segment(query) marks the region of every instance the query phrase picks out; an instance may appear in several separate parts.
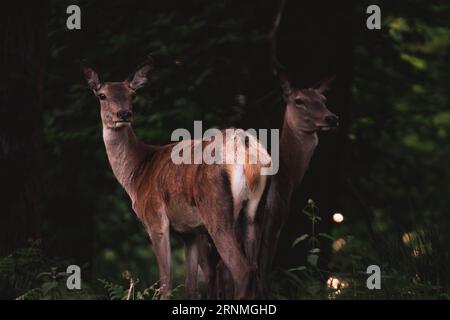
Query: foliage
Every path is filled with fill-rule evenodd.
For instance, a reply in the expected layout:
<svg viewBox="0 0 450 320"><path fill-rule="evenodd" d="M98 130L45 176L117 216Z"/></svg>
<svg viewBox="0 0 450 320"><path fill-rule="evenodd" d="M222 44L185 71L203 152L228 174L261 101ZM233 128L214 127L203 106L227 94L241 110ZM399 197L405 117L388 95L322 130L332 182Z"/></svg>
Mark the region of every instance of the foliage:
<svg viewBox="0 0 450 320"><path fill-rule="evenodd" d="M40 246L40 242L36 241L30 241L29 247L21 248L6 256L0 257L0 278L2 282L17 291L21 291L29 287L30 283L33 282L39 272L47 262L42 253Z"/></svg>
<svg viewBox="0 0 450 320"><path fill-rule="evenodd" d="M323 219L319 214L319 209L313 200L309 199L306 206L303 208L302 212L311 223L311 229L310 234L304 234L295 239L292 245L294 247L303 243L307 244L309 248L306 258L306 265L300 266L286 270L280 269L274 274L279 282L274 289L274 297L280 299L285 299L292 296L304 298L313 298L322 297L328 293L326 285L326 276L330 273L318 267L319 256L321 251L320 246L320 239L333 239L333 237L325 233L317 233L317 224Z"/></svg>
<svg viewBox="0 0 450 320"><path fill-rule="evenodd" d="M382 30L376 31L365 29L366 7L373 2L339 2L289 1L279 29L279 56L292 78L301 85L310 84L326 73L336 72L338 78L329 98L329 108L340 115L342 124L339 132L320 135L320 142L303 183L293 197L293 212L299 211L310 196L321 204L321 217L315 203L307 203L303 216L294 214L283 231L277 268L271 280L275 298L329 298L333 292L335 298L448 298L450 227L448 213L450 193L450 116L448 94L450 33L448 4L417 0L403 2L378 0L382 10ZM190 1L56 1L52 0L46 27L46 58L42 120L42 195L42 237L0 259L0 283L12 288L4 296L28 299L122 298L130 284L121 277L122 270L132 270L137 276L134 299L152 299L158 277L157 264L146 232L131 209L130 201L113 176L104 149L97 101L86 88L79 74L78 64L83 58L96 65L104 81L122 81L150 52L156 63L149 86L139 92L134 108L136 134L144 142L160 144L169 142L172 129L192 127L193 120L203 120L204 127L280 128L282 98L269 66L265 37L273 17L273 1L194 0ZM71 263L89 266L83 269L85 292L65 292L64 278L38 277L41 272L61 272ZM174 283L182 283L184 256L181 240L174 235L172 245ZM371 264L381 265L384 277L382 291L367 291L365 269ZM65 27L66 9L69 4L78 4L82 10L82 30L68 31ZM348 281L346 288L329 289L326 282L333 277ZM338 207L346 217L345 223L335 224L330 217ZM341 239L346 242L339 251L334 251L332 243ZM403 240L405 234L411 239L406 245Z"/></svg>
<svg viewBox="0 0 450 320"><path fill-rule="evenodd" d="M82 278L81 289L68 290L66 282L68 275L65 271L59 271L70 263L67 261L59 261L55 259L50 259L44 256L38 242L31 242L29 247L22 248L11 254L4 257L0 257L0 276L2 280L7 280L14 283L16 290L21 293L16 297L16 300L71 300L80 299L84 300L91 299L130 300L154 300L161 299L158 288L156 283L148 287L142 287L139 278L135 278L130 271L126 270L122 273L122 278L127 281L128 286L116 283L103 279L98 279L98 282L102 285L103 289L94 283L90 283ZM180 288L183 286L176 286L171 293L171 298L175 299L180 298ZM82 267L86 271L86 265Z"/></svg>
<svg viewBox="0 0 450 320"><path fill-rule="evenodd" d="M449 260L449 253L443 244L438 229L431 232L426 232L422 230L404 236L402 246L385 246L380 254L373 254L376 250L354 236L338 234L334 238L326 234L326 238L334 239L332 244L334 253L326 268L318 268L317 261L320 252L318 241L311 236L305 234L299 237L294 241L293 246L298 245L309 239L309 244L314 247L306 258L308 264L286 270L278 269L272 276L274 298L283 299L294 297L304 299L450 299L450 290L448 284ZM381 269L381 280L382 286L380 290L369 290L366 284L369 274L365 272L369 265L379 265ZM315 221L321 220L318 214L318 209L313 201L309 200L303 211L311 221L311 235L315 234Z"/></svg>
<svg viewBox="0 0 450 320"><path fill-rule="evenodd" d="M18 300L26 300L41 299L45 300L66 299L94 299L100 297L94 294L87 283L83 282L81 290L68 290L66 285L67 275L65 271L58 271L63 270L71 263L68 261L60 261L56 259L50 259L44 256L41 246L40 241L30 241L29 246L19 249L7 256L0 257L0 279L10 285L15 291L21 293L15 298Z"/></svg>
<svg viewBox="0 0 450 320"><path fill-rule="evenodd" d="M140 285L140 281L132 275L130 271L127 270L122 273L123 278L128 281L128 289L123 286L103 279L98 279L103 285L104 289L107 289L109 300L156 300L169 298L169 297L162 297L159 290L158 285L158 281L149 287L143 289ZM176 299L179 295L179 289L183 286L178 286L174 288L170 294L170 298Z"/></svg>

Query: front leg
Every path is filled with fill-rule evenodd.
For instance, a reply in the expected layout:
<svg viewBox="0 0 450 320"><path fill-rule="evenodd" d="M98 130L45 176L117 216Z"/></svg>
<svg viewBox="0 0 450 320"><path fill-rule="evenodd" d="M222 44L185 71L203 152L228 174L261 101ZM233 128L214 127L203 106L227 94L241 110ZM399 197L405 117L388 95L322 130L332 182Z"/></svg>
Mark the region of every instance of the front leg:
<svg viewBox="0 0 450 320"><path fill-rule="evenodd" d="M160 295L162 299L168 298L170 296L171 284L171 255L170 238L169 221L167 217L163 212L149 215L146 223L148 232L152 241L154 252L157 260L160 278Z"/></svg>

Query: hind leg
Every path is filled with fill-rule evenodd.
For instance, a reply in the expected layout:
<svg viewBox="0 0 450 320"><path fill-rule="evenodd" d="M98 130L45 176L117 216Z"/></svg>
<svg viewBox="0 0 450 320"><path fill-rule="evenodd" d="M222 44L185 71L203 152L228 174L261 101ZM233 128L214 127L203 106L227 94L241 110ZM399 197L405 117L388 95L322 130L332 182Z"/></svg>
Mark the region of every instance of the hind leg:
<svg viewBox="0 0 450 320"><path fill-rule="evenodd" d="M261 217L258 216L258 210L261 198L264 192L266 179L266 176L261 176L261 180L257 189L250 193L248 202L245 211L245 220L243 236L244 252L251 265L252 269L250 289L252 298L256 298L261 290L261 280L259 277L259 265L258 263L261 239Z"/></svg>
<svg viewBox="0 0 450 320"><path fill-rule="evenodd" d="M199 208L205 221L205 225L223 262L231 273L234 284L234 299L244 299L247 295L250 267L248 262L241 249L237 240L234 228L234 224L232 220L231 207L226 205L221 206L220 203L221 199L217 199L217 205L211 206L207 208Z"/></svg>
<svg viewBox="0 0 450 320"><path fill-rule="evenodd" d="M233 299L234 295L234 288L233 279L231 274L222 260L220 260L216 268L216 272L217 276L216 281L216 286L217 290L216 294L219 300L228 300Z"/></svg>
<svg viewBox="0 0 450 320"><path fill-rule="evenodd" d="M204 274L206 282L207 296L208 299L215 299L219 298L216 293L216 267L219 261L220 261L220 257L211 240L207 234L199 234L197 238L197 245L199 253L199 257L198 259L200 268L201 268Z"/></svg>
<svg viewBox="0 0 450 320"><path fill-rule="evenodd" d="M252 267L257 267L258 262L259 246L261 238L261 229L259 223L257 223L257 216L259 204L265 188L266 182L266 176L260 176L260 182L257 188L249 194L249 199L247 205L245 209L245 214L246 222L244 228L244 236L243 240L244 246L244 250L247 258L252 265Z"/></svg>
<svg viewBox="0 0 450 320"><path fill-rule="evenodd" d="M233 279L235 292L234 293L234 299L242 299L246 298L249 279L250 266L247 260L240 250L239 246L232 232L220 230L220 231L211 233L211 236L222 259L227 268L231 273Z"/></svg>

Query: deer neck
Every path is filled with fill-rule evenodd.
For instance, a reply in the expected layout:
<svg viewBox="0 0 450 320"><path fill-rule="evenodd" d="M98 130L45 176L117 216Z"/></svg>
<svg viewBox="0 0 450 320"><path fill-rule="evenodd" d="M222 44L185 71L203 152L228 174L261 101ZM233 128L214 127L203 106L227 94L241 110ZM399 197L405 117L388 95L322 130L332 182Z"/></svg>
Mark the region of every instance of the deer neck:
<svg viewBox="0 0 450 320"><path fill-rule="evenodd" d="M115 177L124 188L128 194L132 197L133 191L132 181L135 170L142 161L145 154L143 144L137 139L131 126L127 126L118 130L116 129L111 129L104 126L103 129L103 137L108 158Z"/></svg>
<svg viewBox="0 0 450 320"><path fill-rule="evenodd" d="M283 180L283 184L287 186L290 192L300 184L307 169L315 149L318 143L318 138L316 132L303 130L302 119L298 120L292 107L288 106L285 112L284 121L280 141L280 161L279 178Z"/></svg>

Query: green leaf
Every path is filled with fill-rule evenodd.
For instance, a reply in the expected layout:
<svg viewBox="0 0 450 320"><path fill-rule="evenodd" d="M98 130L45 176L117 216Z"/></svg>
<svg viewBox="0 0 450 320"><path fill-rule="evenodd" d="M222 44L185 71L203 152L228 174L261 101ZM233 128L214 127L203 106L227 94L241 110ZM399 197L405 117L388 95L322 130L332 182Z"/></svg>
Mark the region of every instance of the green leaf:
<svg viewBox="0 0 450 320"><path fill-rule="evenodd" d="M58 283L55 281L50 281L52 282L47 282L43 283L41 288L44 295L46 295L52 290L58 286Z"/></svg>
<svg viewBox="0 0 450 320"><path fill-rule="evenodd" d="M286 270L282 270L282 272L288 276L292 282L293 283L297 285L301 285L302 283L302 282L301 278L300 278L295 274Z"/></svg>
<svg viewBox="0 0 450 320"><path fill-rule="evenodd" d="M292 247L294 247L301 242L307 239L309 236L308 234L304 234L294 240L293 245L292 243Z"/></svg>
<svg viewBox="0 0 450 320"><path fill-rule="evenodd" d="M103 279L98 279L103 285L104 287L107 291L110 299L113 300L123 300L125 299L127 295L127 291L123 286L116 284L113 283Z"/></svg>
<svg viewBox="0 0 450 320"><path fill-rule="evenodd" d="M302 211L306 216L311 217L312 217L312 215L308 210L307 212L304 208Z"/></svg>
<svg viewBox="0 0 450 320"><path fill-rule="evenodd" d="M308 255L307 260L307 261L311 266L316 267L317 265L318 259L318 255L316 254L310 254L312 255Z"/></svg>
<svg viewBox="0 0 450 320"><path fill-rule="evenodd" d="M44 272L40 273L35 277L39 279L40 278L46 277L48 279L52 279L52 274L49 272Z"/></svg>
<svg viewBox="0 0 450 320"><path fill-rule="evenodd" d="M326 238L333 241L336 239L330 235L326 233L319 233L318 236L321 237Z"/></svg>
<svg viewBox="0 0 450 320"><path fill-rule="evenodd" d="M13 273L14 271L15 265L14 258L13 260L12 256L7 256L0 259L0 274L3 273Z"/></svg>
<svg viewBox="0 0 450 320"><path fill-rule="evenodd" d="M301 271L307 270L307 267L305 266L299 266L299 267L288 269L288 272Z"/></svg>
<svg viewBox="0 0 450 320"><path fill-rule="evenodd" d="M411 55L404 53L403 53L400 55L401 59L411 64L412 66L421 71L425 70L427 67L427 62L423 59L420 58L416 56Z"/></svg>
<svg viewBox="0 0 450 320"><path fill-rule="evenodd" d="M16 300L36 300L41 299L42 295L41 289L39 288L34 288L17 297Z"/></svg>
<svg viewBox="0 0 450 320"><path fill-rule="evenodd" d="M314 295L318 294L321 288L321 286L319 282L317 281L313 281L307 288L308 292L312 295Z"/></svg>

